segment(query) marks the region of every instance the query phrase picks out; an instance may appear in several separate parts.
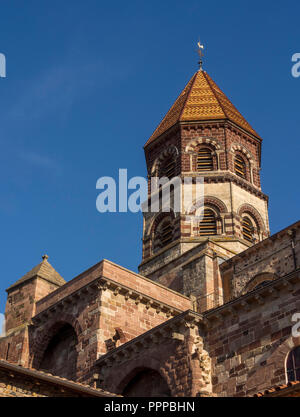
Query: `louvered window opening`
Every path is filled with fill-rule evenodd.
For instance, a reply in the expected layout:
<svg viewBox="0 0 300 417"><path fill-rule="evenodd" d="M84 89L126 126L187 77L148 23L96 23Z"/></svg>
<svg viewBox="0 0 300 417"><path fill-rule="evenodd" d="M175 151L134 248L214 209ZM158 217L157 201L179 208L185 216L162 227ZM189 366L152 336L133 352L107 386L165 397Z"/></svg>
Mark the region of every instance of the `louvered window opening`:
<svg viewBox="0 0 300 417"><path fill-rule="evenodd" d="M300 379L300 346L298 346L289 353L287 360L287 377L289 382L295 381L299 381Z"/></svg>
<svg viewBox="0 0 300 417"><path fill-rule="evenodd" d="M240 156L238 154L235 159L235 173L239 176L243 178L246 178L246 167L244 159Z"/></svg>
<svg viewBox="0 0 300 417"><path fill-rule="evenodd" d="M242 226L243 238L248 241L251 242L253 241L253 227L251 222L249 218L245 217L246 218L243 218Z"/></svg>
<svg viewBox="0 0 300 417"><path fill-rule="evenodd" d="M198 151L197 162L197 171L212 171L213 169L213 161L210 149L206 148L203 148Z"/></svg>
<svg viewBox="0 0 300 417"><path fill-rule="evenodd" d="M170 243L172 242L173 234L172 226L170 222L166 222L168 223L164 223L161 229L161 242L163 246L165 246Z"/></svg>
<svg viewBox="0 0 300 417"><path fill-rule="evenodd" d="M216 235L217 233L216 219L213 211L209 209L205 209L202 221L200 223L200 234L201 236L205 236Z"/></svg>
<svg viewBox="0 0 300 417"><path fill-rule="evenodd" d="M164 163L162 167L161 174L160 176L162 177L166 177L170 179L175 176L175 160L174 162L173 158L168 158Z"/></svg>

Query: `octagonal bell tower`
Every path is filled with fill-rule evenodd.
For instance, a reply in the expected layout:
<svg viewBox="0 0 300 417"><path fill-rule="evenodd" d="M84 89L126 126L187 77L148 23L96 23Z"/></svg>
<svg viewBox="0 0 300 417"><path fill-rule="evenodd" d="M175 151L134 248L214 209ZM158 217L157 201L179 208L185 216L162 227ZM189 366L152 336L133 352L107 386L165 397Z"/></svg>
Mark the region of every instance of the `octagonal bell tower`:
<svg viewBox="0 0 300 417"><path fill-rule="evenodd" d="M193 201L195 212L188 216L183 211L179 213L169 212L144 213L143 246L143 259L139 267L140 273L188 295L205 296L208 286L209 274L216 274L207 259L199 270L199 276L193 284L183 277L184 267L190 258L207 252L217 264L269 236L268 205L268 197L261 191L260 176L262 139L240 113L207 73L201 69L193 75L168 112L144 146L149 182L148 192L151 197L151 177L180 177L182 181L186 177L192 177L195 183L197 177L202 177L204 182L204 203L201 207L203 218L200 222L195 214L201 202ZM221 287L221 282L216 285ZM198 285L202 279L202 285Z"/></svg>

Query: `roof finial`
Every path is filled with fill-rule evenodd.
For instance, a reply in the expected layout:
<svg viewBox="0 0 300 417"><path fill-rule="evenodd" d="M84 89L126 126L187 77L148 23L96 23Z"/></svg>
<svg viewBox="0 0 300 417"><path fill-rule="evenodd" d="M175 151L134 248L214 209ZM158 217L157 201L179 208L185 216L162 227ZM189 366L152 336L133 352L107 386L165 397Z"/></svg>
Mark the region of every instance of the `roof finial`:
<svg viewBox="0 0 300 417"><path fill-rule="evenodd" d="M197 44L198 48L197 52L199 56L200 59L198 63L199 63L199 70L202 71L203 71L203 66L202 68L203 62L203 60L202 59L204 55L203 51L204 49L204 45L201 44L200 39L199 40Z"/></svg>
<svg viewBox="0 0 300 417"><path fill-rule="evenodd" d="M47 260L49 257L47 254L46 254L42 255L42 257L43 261Z"/></svg>

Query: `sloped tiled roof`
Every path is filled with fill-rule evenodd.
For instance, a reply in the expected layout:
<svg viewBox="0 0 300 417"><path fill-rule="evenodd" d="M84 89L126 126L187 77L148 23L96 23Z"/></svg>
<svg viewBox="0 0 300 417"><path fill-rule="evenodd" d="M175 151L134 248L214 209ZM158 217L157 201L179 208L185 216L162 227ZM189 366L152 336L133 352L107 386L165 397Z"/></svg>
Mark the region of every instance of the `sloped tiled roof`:
<svg viewBox="0 0 300 417"><path fill-rule="evenodd" d="M66 282L61 276L52 266L48 261L48 256L44 255L43 257L43 261L36 266L8 288L6 291L7 291L17 286L22 283L31 279L35 277L39 277L44 279L58 286L63 286Z"/></svg>
<svg viewBox="0 0 300 417"><path fill-rule="evenodd" d="M63 377L57 376L50 373L39 370L32 368L28 368L18 364L6 360L0 359L0 367L2 370L6 370L14 374L22 376L23 375L30 378L34 381L34 380L38 380L56 384L58 386L63 386L74 391L77 391L83 394L89 394L89 396L102 397L123 397L121 396L104 390L100 388L94 388L89 385L75 381L67 379Z"/></svg>
<svg viewBox="0 0 300 417"><path fill-rule="evenodd" d="M266 390L263 392L259 392L253 396L256 396L254 397L273 396L294 396L294 394L298 394L295 396L300 396L300 381L291 381L286 384L278 385Z"/></svg>
<svg viewBox="0 0 300 417"><path fill-rule="evenodd" d="M249 124L236 108L205 71L199 71L195 73L161 122L147 142L145 146L149 144L167 130L178 122L190 121L230 120L250 133L259 138L258 134Z"/></svg>

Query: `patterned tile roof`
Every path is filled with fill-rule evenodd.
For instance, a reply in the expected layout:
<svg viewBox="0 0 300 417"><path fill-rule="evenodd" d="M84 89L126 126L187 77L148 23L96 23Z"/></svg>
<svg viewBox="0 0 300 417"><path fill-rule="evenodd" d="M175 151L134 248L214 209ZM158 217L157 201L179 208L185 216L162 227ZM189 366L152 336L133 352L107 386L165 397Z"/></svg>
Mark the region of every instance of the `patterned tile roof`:
<svg viewBox="0 0 300 417"><path fill-rule="evenodd" d="M36 266L8 288L6 291L10 290L15 287L22 283L31 279L37 276L57 285L60 286L64 285L66 282L61 276L52 266L48 261L48 257L49 256L45 255L43 257L43 261Z"/></svg>
<svg viewBox="0 0 300 417"><path fill-rule="evenodd" d="M226 119L230 120L250 133L260 138L256 131L250 125L205 71L198 71L193 76L165 116L148 141L145 146L152 142L163 133L173 126L178 122L191 121L222 120Z"/></svg>

